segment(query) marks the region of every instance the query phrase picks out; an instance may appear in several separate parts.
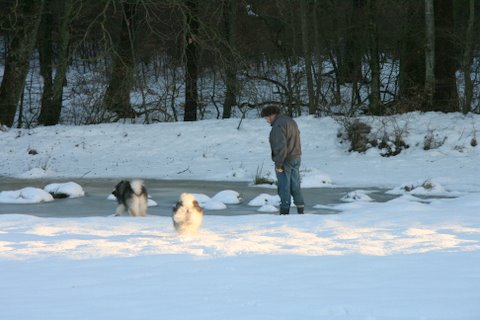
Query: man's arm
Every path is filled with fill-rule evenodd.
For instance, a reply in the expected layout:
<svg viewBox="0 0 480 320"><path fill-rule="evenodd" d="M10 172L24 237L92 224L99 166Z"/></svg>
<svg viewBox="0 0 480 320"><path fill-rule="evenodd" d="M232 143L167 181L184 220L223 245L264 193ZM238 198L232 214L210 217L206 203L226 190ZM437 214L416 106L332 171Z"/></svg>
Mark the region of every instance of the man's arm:
<svg viewBox="0 0 480 320"><path fill-rule="evenodd" d="M270 140L272 152L272 159L275 163L275 167L279 173L278 169L283 169L283 164L286 158L287 152L287 143L286 130L284 126L277 126L272 127L272 131L270 135Z"/></svg>

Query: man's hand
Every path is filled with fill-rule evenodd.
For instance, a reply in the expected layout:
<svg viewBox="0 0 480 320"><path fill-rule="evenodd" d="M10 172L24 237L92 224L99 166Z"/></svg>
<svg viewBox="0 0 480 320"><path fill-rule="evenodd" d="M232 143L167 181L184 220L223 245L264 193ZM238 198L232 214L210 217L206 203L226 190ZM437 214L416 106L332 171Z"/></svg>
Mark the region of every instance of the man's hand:
<svg viewBox="0 0 480 320"><path fill-rule="evenodd" d="M276 172L281 173L284 171L283 168L276 168L276 170L275 168Z"/></svg>

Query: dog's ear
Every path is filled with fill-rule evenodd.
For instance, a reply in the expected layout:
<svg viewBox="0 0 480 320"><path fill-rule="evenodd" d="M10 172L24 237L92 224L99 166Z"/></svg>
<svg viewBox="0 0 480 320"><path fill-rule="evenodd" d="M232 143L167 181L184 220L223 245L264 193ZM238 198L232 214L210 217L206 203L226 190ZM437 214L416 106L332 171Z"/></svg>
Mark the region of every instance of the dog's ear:
<svg viewBox="0 0 480 320"><path fill-rule="evenodd" d="M117 184L117 188L122 189L120 188L125 188L123 189L130 187L130 182L127 180L123 180L121 181Z"/></svg>
<svg viewBox="0 0 480 320"><path fill-rule="evenodd" d="M173 212L175 212L183 205L182 201L178 201L174 207L173 208Z"/></svg>
<svg viewBox="0 0 480 320"><path fill-rule="evenodd" d="M117 194L118 195L120 191L120 190L125 183L126 181L124 180L122 180L116 184L114 190L112 191L112 195L113 194L118 198Z"/></svg>
<svg viewBox="0 0 480 320"><path fill-rule="evenodd" d="M193 200L193 206L198 209L202 209L201 208L197 200Z"/></svg>

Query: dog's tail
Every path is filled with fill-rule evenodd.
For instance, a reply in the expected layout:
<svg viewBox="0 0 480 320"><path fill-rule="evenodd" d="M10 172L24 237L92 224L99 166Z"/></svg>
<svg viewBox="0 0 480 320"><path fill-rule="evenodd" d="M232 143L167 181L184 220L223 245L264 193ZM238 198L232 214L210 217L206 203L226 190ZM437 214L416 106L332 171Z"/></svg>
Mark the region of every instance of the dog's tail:
<svg viewBox="0 0 480 320"><path fill-rule="evenodd" d="M137 196L139 196L143 193L145 189L144 184L142 180L132 180L130 184L133 191Z"/></svg>

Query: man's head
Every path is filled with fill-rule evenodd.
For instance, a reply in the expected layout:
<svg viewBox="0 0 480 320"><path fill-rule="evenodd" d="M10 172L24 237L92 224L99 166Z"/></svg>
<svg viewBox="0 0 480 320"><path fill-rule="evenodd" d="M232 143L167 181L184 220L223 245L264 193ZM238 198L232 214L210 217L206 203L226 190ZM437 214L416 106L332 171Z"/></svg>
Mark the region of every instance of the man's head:
<svg viewBox="0 0 480 320"><path fill-rule="evenodd" d="M261 113L261 117L263 117L267 122L271 124L275 119L278 114L280 114L280 108L276 106L270 105L272 106L267 106L262 109Z"/></svg>

